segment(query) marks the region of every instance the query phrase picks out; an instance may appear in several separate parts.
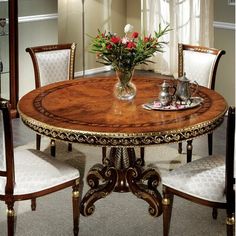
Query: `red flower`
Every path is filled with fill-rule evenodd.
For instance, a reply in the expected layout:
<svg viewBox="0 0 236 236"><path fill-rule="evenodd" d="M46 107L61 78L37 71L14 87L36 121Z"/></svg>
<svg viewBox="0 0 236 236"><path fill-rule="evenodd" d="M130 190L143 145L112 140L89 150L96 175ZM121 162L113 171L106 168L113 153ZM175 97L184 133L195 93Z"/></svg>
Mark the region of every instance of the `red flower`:
<svg viewBox="0 0 236 236"><path fill-rule="evenodd" d="M136 48L136 44L133 42L128 42L127 44L127 48L132 49L132 48Z"/></svg>
<svg viewBox="0 0 236 236"><path fill-rule="evenodd" d="M149 42L150 38L146 36L144 37L144 41L145 43Z"/></svg>
<svg viewBox="0 0 236 236"><path fill-rule="evenodd" d="M121 41L120 37L112 36L110 40L112 43L117 44Z"/></svg>
<svg viewBox="0 0 236 236"><path fill-rule="evenodd" d="M137 38L139 34L138 32L133 32L132 37L133 38Z"/></svg>
<svg viewBox="0 0 236 236"><path fill-rule="evenodd" d="M109 43L106 47L108 50L112 48L112 45L110 44Z"/></svg>

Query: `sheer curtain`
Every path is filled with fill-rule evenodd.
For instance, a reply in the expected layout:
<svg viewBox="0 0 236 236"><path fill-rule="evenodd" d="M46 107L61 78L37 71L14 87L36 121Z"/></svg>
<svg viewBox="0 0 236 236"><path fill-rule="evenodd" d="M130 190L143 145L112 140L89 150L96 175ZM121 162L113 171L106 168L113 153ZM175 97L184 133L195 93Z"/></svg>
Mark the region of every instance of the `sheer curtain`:
<svg viewBox="0 0 236 236"><path fill-rule="evenodd" d="M157 53L151 60L155 62L146 66L142 66L142 69L152 70L164 74L177 76L177 53L178 43L183 43L197 45L208 46L213 47L213 0L141 0L141 14L142 29L145 34L151 34L155 31L157 31L160 23L163 27L168 24L169 24L172 31L163 37L162 39L169 42L163 54Z"/></svg>

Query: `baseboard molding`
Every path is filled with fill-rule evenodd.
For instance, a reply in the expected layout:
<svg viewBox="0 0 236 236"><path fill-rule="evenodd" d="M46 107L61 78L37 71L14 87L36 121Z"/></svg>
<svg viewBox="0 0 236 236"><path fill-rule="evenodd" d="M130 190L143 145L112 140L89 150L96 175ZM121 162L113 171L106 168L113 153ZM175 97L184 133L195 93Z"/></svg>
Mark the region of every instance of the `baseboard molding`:
<svg viewBox="0 0 236 236"><path fill-rule="evenodd" d="M76 77L80 77L84 75L90 75L98 73L106 72L111 70L113 68L110 66L104 66L102 67L96 68L83 71L79 71L75 72L74 76Z"/></svg>

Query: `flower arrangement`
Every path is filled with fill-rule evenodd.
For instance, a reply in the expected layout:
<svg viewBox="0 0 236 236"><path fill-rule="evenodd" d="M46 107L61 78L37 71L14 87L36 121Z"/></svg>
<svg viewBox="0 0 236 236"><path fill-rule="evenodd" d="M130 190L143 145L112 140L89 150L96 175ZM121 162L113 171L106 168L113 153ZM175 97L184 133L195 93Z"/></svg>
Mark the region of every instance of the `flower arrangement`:
<svg viewBox="0 0 236 236"><path fill-rule="evenodd" d="M101 63L105 65L112 65L115 71L129 71L133 70L136 65L141 64L147 64L147 62L152 62L147 59L154 55L155 52L163 52L163 46L168 43L158 39L169 31L170 31L169 26L166 26L163 30L159 24L159 32L154 32L154 36L142 36L137 32L133 32L133 25L127 24L124 28L125 36L121 37L114 33L108 32L109 33L98 31L97 37L91 37L92 39L90 46L90 52L96 53L97 57L97 62Z"/></svg>

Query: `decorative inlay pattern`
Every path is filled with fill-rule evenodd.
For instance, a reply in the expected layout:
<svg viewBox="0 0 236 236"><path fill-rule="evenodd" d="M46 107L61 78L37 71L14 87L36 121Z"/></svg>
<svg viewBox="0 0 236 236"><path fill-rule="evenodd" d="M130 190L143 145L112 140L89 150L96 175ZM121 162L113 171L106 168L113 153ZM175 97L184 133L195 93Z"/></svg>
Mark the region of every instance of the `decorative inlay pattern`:
<svg viewBox="0 0 236 236"><path fill-rule="evenodd" d="M104 124L98 123L92 122L94 123L88 122L82 122L78 120L66 118L61 116L56 115L49 111L44 107L42 103L44 98L45 98L50 94L61 89L69 88L70 87L75 85L73 84L67 84L63 85L60 85L60 86L49 89L40 94L34 99L33 104L36 110L42 114L47 117L53 118L53 119L58 121L65 122L73 124L88 125L95 127L100 127L104 126ZM110 123L111 124L106 124L106 128L107 126L114 127L118 127L122 128L136 126L134 127L138 127L158 125L163 125L163 121L159 121L157 120L154 122L144 123L138 124L140 125L134 124L124 124L120 123L119 125ZM203 98L204 98L204 103L203 105L199 107L195 114L197 115L201 115L202 113L206 112L211 105L211 100L207 95L202 92L199 92L199 96ZM178 121L181 121L188 120L190 115L186 115L181 117ZM165 124L169 124L173 122L175 122L175 120L171 119L169 120L165 120ZM83 82L86 83L86 81Z"/></svg>

